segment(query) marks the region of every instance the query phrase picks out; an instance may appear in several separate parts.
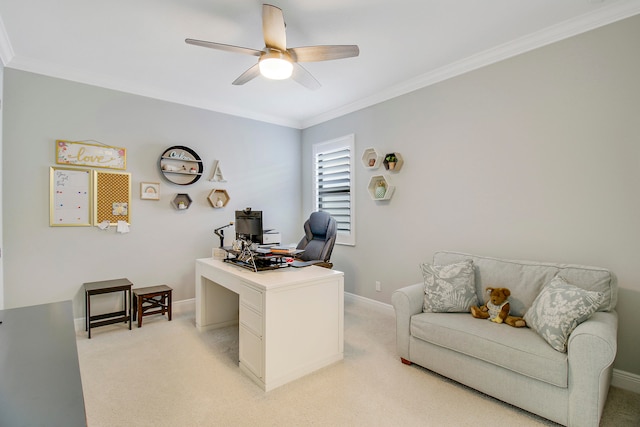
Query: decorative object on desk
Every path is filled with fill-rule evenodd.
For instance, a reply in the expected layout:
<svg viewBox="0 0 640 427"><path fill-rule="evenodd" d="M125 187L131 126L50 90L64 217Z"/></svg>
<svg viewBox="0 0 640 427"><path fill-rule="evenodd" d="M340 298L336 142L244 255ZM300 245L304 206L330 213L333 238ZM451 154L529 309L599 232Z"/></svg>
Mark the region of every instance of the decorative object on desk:
<svg viewBox="0 0 640 427"><path fill-rule="evenodd" d="M186 193L178 193L171 202L174 207L179 210L185 210L189 208L192 202L192 200L190 196Z"/></svg>
<svg viewBox="0 0 640 427"><path fill-rule="evenodd" d="M377 199L381 199L385 197L384 196L386 192L386 185L384 181L385 180L381 180L377 182L375 190L375 196Z"/></svg>
<svg viewBox="0 0 640 427"><path fill-rule="evenodd" d="M221 208L227 205L230 199L229 195L225 189L213 189L209 194L207 198L212 207L217 208Z"/></svg>
<svg viewBox="0 0 640 427"><path fill-rule="evenodd" d="M98 144L91 144L86 141L76 141L56 140L56 163L61 164L77 166L87 166L122 170L126 169L126 148L112 146L93 140Z"/></svg>
<svg viewBox="0 0 640 427"><path fill-rule="evenodd" d="M227 255L227 251L225 249L221 248L213 248L212 251L212 258L215 259L219 260L223 260L225 259Z"/></svg>
<svg viewBox="0 0 640 427"><path fill-rule="evenodd" d="M229 222L229 224L219 227L214 230L214 232L220 239L220 243L219 247L223 249L224 243L224 229L234 224L234 222Z"/></svg>
<svg viewBox="0 0 640 427"><path fill-rule="evenodd" d="M94 223L102 223L105 219L109 221L110 225L115 225L119 221L130 222L131 190L131 173L108 171L94 171L94 204L95 208L94 219Z"/></svg>
<svg viewBox="0 0 640 427"><path fill-rule="evenodd" d="M50 167L50 226L90 226L92 222L91 212L92 208L91 197L91 185L92 175L90 169L78 169Z"/></svg>
<svg viewBox="0 0 640 427"><path fill-rule="evenodd" d="M160 199L159 190L160 183L150 182L141 182L140 191L140 198L144 200L156 200L156 201Z"/></svg>
<svg viewBox="0 0 640 427"><path fill-rule="evenodd" d="M225 180L220 166L220 162L218 160L214 160L212 167L212 174L210 178L209 177L209 181L216 182L226 182L226 180Z"/></svg>
<svg viewBox="0 0 640 427"><path fill-rule="evenodd" d="M394 172L398 172L401 168L404 162L402 156L397 152L393 152L385 155L384 163L385 169Z"/></svg>
<svg viewBox="0 0 640 427"><path fill-rule="evenodd" d="M199 180L204 170L203 162L198 154L190 148L185 146L172 146L163 151L159 160L159 168L164 178L169 182L180 185L187 185L192 184Z"/></svg>

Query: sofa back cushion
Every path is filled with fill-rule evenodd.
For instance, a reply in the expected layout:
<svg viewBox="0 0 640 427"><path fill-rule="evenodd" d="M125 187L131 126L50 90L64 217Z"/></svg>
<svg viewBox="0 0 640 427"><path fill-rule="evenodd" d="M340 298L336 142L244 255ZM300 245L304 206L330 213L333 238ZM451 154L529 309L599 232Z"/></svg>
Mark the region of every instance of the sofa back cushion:
<svg viewBox="0 0 640 427"><path fill-rule="evenodd" d="M486 287L505 287L510 289L511 294L509 298L512 316L523 316L544 286L550 282L557 275L561 277L570 283L585 290L603 292L604 298L597 311L609 311L614 309L617 301L617 281L614 274L603 268L574 265L503 259L446 251L439 251L434 254L433 264L449 264L468 259L472 259L475 266L475 284L479 302L484 303L489 298L485 291Z"/></svg>

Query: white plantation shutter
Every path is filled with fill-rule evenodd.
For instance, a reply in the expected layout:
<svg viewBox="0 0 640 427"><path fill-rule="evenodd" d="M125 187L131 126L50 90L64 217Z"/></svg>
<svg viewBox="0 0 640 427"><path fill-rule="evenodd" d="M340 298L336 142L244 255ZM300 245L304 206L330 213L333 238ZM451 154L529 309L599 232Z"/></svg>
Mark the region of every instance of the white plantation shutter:
<svg viewBox="0 0 640 427"><path fill-rule="evenodd" d="M315 184L315 209L327 212L336 219L338 229L337 244L355 245L354 220L354 194L352 190L354 183L354 136L350 135L331 141L315 144L313 148Z"/></svg>

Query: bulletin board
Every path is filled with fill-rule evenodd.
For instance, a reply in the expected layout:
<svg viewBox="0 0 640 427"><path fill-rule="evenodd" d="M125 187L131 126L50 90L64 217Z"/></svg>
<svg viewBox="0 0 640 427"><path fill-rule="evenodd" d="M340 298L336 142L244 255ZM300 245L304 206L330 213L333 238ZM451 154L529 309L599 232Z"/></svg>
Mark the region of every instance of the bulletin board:
<svg viewBox="0 0 640 427"><path fill-rule="evenodd" d="M131 174L129 173L94 170L94 204L95 208L94 221L97 226L104 221L109 221L110 225L117 225L117 221L123 221L130 224L131 190Z"/></svg>
<svg viewBox="0 0 640 427"><path fill-rule="evenodd" d="M92 178L90 169L74 169L70 168L50 167L50 226L91 226L91 182Z"/></svg>

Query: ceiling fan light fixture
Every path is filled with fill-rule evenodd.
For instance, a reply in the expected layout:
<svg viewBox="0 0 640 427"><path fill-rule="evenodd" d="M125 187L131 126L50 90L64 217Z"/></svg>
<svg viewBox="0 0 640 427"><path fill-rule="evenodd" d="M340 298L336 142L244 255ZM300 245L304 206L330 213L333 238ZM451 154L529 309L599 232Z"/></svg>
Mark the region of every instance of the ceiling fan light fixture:
<svg viewBox="0 0 640 427"><path fill-rule="evenodd" d="M264 77L275 80L283 80L291 77L293 70L293 65L291 60L288 55L276 50L270 49L268 51L263 53L259 61L259 66L260 72Z"/></svg>

